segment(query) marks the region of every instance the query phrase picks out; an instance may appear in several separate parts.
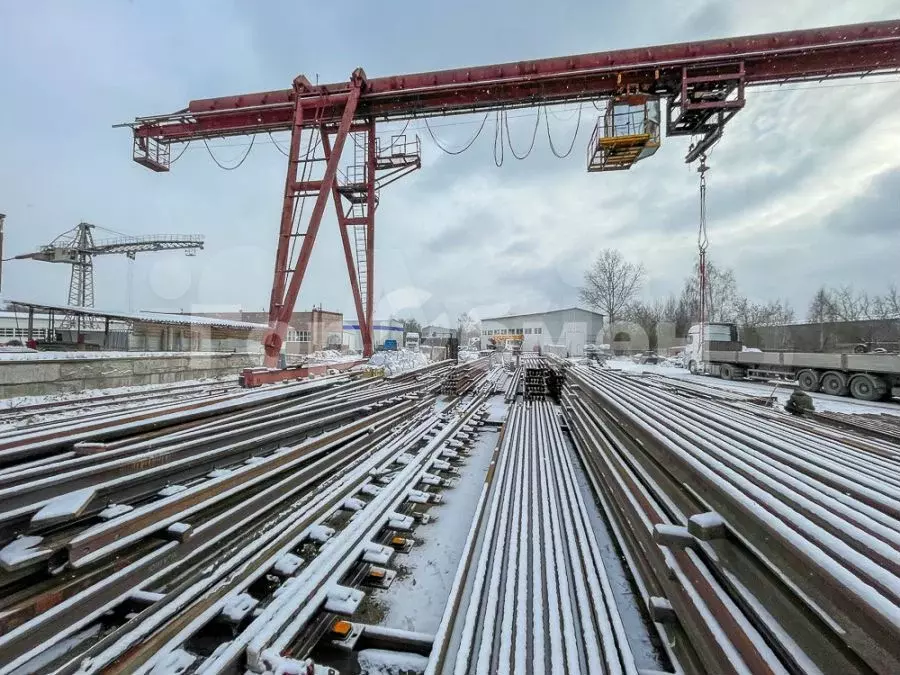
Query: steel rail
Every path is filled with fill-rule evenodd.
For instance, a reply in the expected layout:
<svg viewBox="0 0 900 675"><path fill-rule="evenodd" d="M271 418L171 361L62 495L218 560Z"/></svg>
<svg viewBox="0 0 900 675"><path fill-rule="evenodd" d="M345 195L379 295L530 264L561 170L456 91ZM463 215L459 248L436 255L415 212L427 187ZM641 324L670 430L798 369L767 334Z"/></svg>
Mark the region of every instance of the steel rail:
<svg viewBox="0 0 900 675"><path fill-rule="evenodd" d="M472 558L463 560L456 578L473 577L465 602L449 604L434 642L441 658L429 664L427 673L482 674L490 672L571 673L639 673L634 657L593 532L555 412L547 402L514 404L504 429L485 528L476 569L471 570ZM498 626L497 632L478 630L483 626ZM465 620L457 616L465 603Z"/></svg>
<svg viewBox="0 0 900 675"><path fill-rule="evenodd" d="M233 394L210 401L195 401L176 405L173 410L166 412L123 415L118 424L101 423L73 424L67 429L34 434L30 437L21 438L9 443L0 443L0 466L28 459L38 458L81 441L98 441L119 438L139 432L148 431L216 415L222 415L280 400L291 398L301 392L309 392L325 389L345 380L345 375L328 378L250 393Z"/></svg>
<svg viewBox="0 0 900 675"><path fill-rule="evenodd" d="M858 659L865 659L873 669L890 671L896 642L885 636L897 630L892 587L900 593L891 571L896 559L895 489L868 481L869 485L835 487L832 483L841 470L865 484L865 474L837 463L831 455L838 444L834 441L816 444L789 423L780 425L773 419L751 418L745 411L698 404L649 389L636 381L576 368L570 372L579 385L578 396L592 398L595 405L603 405L624 431L637 439L675 479L701 499L709 510L718 511L728 524L728 536L699 547L737 579L732 590L756 621L769 624L768 639L781 644L781 651L799 651L791 636L784 633L783 625L791 625L796 637L805 633L806 655L821 664L835 663L827 645L846 641L859 656L843 654L849 672L868 672ZM784 578L772 609L782 624L780 640L777 635L779 622L738 591L738 584L754 590L769 573ZM785 624L785 618L805 615L804 621ZM795 531L790 535L783 529L781 518ZM809 577L809 568L818 570L819 578ZM825 455L830 471L821 471ZM822 649L816 654L815 631ZM854 448L845 448L849 456L859 451Z"/></svg>
<svg viewBox="0 0 900 675"><path fill-rule="evenodd" d="M177 576L177 570L187 565L195 567L224 555L219 567L226 571L239 564L245 552L251 551L287 530L298 517L303 517L305 509L297 510L293 517L286 516L282 505L300 499L299 506L307 503L317 494L308 491L310 486L331 479L353 464L370 444L369 439L379 439L382 433L391 433L396 425L423 405L408 401L400 410L387 411L380 424L356 431L358 447L344 452L327 454L307 468L283 479L248 499L238 500L231 508L219 513L211 520L194 528L193 536L180 543L170 542L139 558L106 579L47 609L41 602L44 612L0 637L0 663L11 664L5 669L0 666L0 673L6 673L33 658L49 645L79 630L111 608L121 604L135 590L146 588L163 579ZM345 432L331 432L335 447L348 441ZM196 579L181 582L175 589L182 591L196 587ZM246 548L236 543L249 535L253 543ZM218 577L200 572L200 579L213 580ZM164 601L155 607L154 611L169 605ZM264 527L264 518L270 518L270 525Z"/></svg>
<svg viewBox="0 0 900 675"><path fill-rule="evenodd" d="M190 480L216 469L243 461L263 450L272 451L280 444L366 415L364 408L354 404L334 403L331 410L322 409L296 423L289 417L276 419L258 425L242 426L234 430L236 441L227 435L217 438L202 437L163 447L132 457L128 456L103 464L91 466L0 490L0 496L7 511L0 513L0 526L6 531L22 528L55 498L65 499L64 495L80 490L92 490L89 503L84 510L92 514L109 503L124 503L153 494L170 482ZM366 400L381 404L399 396L395 391L375 394Z"/></svg>
<svg viewBox="0 0 900 675"><path fill-rule="evenodd" d="M365 509L357 513L353 527L334 536L326 549L309 564L293 582L295 591L277 596L266 609L225 651L204 663L205 672L218 672L223 668L227 670L242 653L245 646L262 645L256 650L257 658L264 661L267 641L291 642L321 605L324 591L338 580L358 559L363 545L384 525L386 515L405 499L409 488L415 484L441 451L445 440L458 430L479 408L470 403L469 411L439 433L416 455L416 460L403 465L387 486L383 486ZM147 659L145 669L149 668L169 651L176 648L220 611L224 597L217 605L209 606L166 645L157 644L142 657ZM420 444L423 435L440 420L435 416L394 443L390 453L393 458L408 453L412 445ZM304 537L303 532L281 550L288 550ZM233 596L247 586L247 581L228 592ZM140 663L128 658L129 669ZM277 614L279 619L273 624L267 620ZM345 492L340 495L341 500L349 493Z"/></svg>

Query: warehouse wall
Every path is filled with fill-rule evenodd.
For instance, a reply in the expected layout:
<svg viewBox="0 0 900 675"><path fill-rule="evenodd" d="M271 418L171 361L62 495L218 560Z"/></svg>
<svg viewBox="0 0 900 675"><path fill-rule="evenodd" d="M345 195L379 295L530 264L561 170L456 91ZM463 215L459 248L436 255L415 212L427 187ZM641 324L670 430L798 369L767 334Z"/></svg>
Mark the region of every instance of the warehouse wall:
<svg viewBox="0 0 900 675"><path fill-rule="evenodd" d="M210 353L140 354L121 353L121 356L86 352L83 358L73 358L63 353L39 353L40 358L17 358L13 360L0 360L0 398L19 396L42 395L96 389L164 383L237 374L246 367L262 366L262 354L230 353L214 354Z"/></svg>

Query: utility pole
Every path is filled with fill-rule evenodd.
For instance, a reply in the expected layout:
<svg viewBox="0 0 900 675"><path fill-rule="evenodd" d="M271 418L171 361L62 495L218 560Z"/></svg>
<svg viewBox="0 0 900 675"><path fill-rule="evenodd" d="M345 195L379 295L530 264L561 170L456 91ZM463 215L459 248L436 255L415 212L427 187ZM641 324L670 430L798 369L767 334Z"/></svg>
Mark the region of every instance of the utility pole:
<svg viewBox="0 0 900 675"><path fill-rule="evenodd" d="M0 213L0 291L2 291L2 274L3 252L4 234L4 230L5 214Z"/></svg>

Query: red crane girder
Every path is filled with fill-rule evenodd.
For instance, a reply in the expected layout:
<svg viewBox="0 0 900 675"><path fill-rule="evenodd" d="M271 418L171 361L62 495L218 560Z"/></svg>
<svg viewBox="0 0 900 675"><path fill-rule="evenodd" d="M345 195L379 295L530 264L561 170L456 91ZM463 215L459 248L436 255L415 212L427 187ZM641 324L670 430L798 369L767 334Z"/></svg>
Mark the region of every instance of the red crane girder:
<svg viewBox="0 0 900 675"><path fill-rule="evenodd" d="M900 21L888 21L593 53L580 55L367 79L355 111L355 119L397 120L608 97L630 85L658 94L676 95L686 69L697 76L722 74L743 63L745 85L751 86L883 73L900 69ZM153 138L166 143L267 131L290 130L297 96L301 96L309 125L338 123L351 90L350 82L312 85L302 75L291 89L191 101L187 108L172 114L136 119L135 136Z"/></svg>

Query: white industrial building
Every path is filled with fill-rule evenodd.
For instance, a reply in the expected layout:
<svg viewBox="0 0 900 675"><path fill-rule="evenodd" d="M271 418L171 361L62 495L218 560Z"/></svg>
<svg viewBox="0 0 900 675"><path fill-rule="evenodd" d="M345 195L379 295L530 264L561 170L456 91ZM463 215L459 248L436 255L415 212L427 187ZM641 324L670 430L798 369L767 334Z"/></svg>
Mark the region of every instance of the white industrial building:
<svg viewBox="0 0 900 675"><path fill-rule="evenodd" d="M402 321L392 319L382 320L375 319L372 326L373 346L376 349L383 346L385 341L389 339L396 340L398 347L403 345L404 339L404 333ZM361 352L363 348L361 333L358 323L343 323L343 345L348 351Z"/></svg>
<svg viewBox="0 0 900 675"><path fill-rule="evenodd" d="M602 314L575 307L551 311L486 318L481 319L481 349L489 349L494 336L521 336L523 351L534 351L539 348L543 351L555 351L548 348L552 347L568 356L580 356L584 354L584 344L603 343L604 319Z"/></svg>

